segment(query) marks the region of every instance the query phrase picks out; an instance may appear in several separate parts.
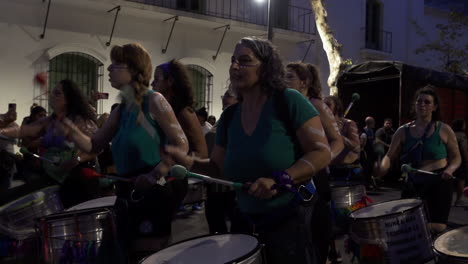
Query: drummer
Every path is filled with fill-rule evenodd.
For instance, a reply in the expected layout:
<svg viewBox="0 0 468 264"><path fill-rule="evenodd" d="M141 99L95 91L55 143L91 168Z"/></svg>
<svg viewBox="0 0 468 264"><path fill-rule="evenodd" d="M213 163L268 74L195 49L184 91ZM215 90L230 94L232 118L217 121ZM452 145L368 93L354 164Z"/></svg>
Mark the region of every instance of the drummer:
<svg viewBox="0 0 468 264"><path fill-rule="evenodd" d="M99 183L97 179L88 179L81 174L81 169L85 167L93 167L95 164L95 155L91 155L76 149L57 128L60 117L66 117L83 133L91 135L96 131L95 116L84 95L76 83L70 80L62 80L55 86L50 95L50 105L53 111L51 115L40 119L35 122L28 124L23 124L16 135L10 133L10 131L4 131L9 136L24 138L23 137L41 138L39 154L44 157L55 162L56 164L46 161L41 162L44 173L40 178L29 184L12 189L9 195L13 196L24 195L45 186L56 184L61 184L60 197L64 207L69 207L91 199L97 198L99 194Z"/></svg>
<svg viewBox="0 0 468 264"><path fill-rule="evenodd" d="M441 122L441 111L439 102L439 98L432 86L429 85L416 91L414 102L414 111L416 116L415 120L399 127L394 136L389 150L383 159L377 172L379 177L383 177L387 173L394 159L399 158L405 164L409 164L414 168L437 173L441 176L433 176L425 174L410 174L408 180L405 190L402 194L402 198L419 197L426 202L429 215L429 222L428 227L435 233L440 233L446 229L452 198L452 182L453 174L460 165L461 161L460 155L455 134L448 124Z"/></svg>
<svg viewBox="0 0 468 264"><path fill-rule="evenodd" d="M240 102L226 109L218 122L217 138L210 160L205 161L185 155L175 148L166 148L178 161L200 173L215 177L224 177L231 180L249 184L248 190L237 190L237 213L231 227L231 232L252 233L258 234L261 241L266 244L266 258L268 263L317 263L316 249L318 241L312 241L311 225L313 225L312 208L314 201L306 202L295 191L298 185L302 184L309 188L311 178L328 165L331 155L317 111L300 92L286 88L284 81L284 67L277 51L269 41L253 37L245 37L237 44L231 60L230 77L232 88L236 91Z"/></svg>
<svg viewBox="0 0 468 264"><path fill-rule="evenodd" d="M354 173L355 169L359 167L360 140L356 123L352 120L343 117L344 112L341 100L336 96L327 96L324 100L325 104L329 107L333 114L338 125L337 129L340 133L344 143L344 148L332 161L330 167L330 175L332 180L355 180L356 173ZM330 242L330 246L329 259L334 263L341 263L342 261L341 253L336 248L334 237Z"/></svg>
<svg viewBox="0 0 468 264"><path fill-rule="evenodd" d="M320 119L330 146L330 150L332 155L332 159L343 150L344 146L335 118L328 106L323 102L321 84L318 71L314 65L301 62L294 62L287 65L287 70L286 77L289 87L297 90L307 97L320 114ZM331 195L327 170L323 170L314 179L320 197L315 208L315 212L314 219L316 219L314 227L317 240L322 240L327 241L330 237L329 230L331 230L331 220L329 216ZM326 263L328 252L328 243L319 243L319 263Z"/></svg>
<svg viewBox="0 0 468 264"><path fill-rule="evenodd" d="M178 206L175 201L181 194L172 192L173 180L164 186L164 177L172 166L168 159L161 161L162 151L161 147L166 141L187 153L188 149L188 141L171 107L163 95L149 89L150 80L152 75L152 67L150 55L140 44L133 43L125 45L113 47L110 54L112 64L108 67L109 75L109 80L112 86L121 92L122 102L110 115L108 119L100 129L91 137L84 134L67 117L63 121L64 133L81 149L87 152L98 153L112 140L112 152L118 175L132 179L133 183L118 183L117 188L117 196L126 201L128 205L129 227L130 237L138 251L144 246L149 246L155 251L167 245L170 236L172 217Z"/></svg>

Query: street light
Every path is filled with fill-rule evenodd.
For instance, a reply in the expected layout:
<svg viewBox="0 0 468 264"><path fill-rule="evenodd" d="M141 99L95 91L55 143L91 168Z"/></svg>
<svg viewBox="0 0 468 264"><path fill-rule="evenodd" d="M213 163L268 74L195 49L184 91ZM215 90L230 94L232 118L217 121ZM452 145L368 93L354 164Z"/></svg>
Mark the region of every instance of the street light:
<svg viewBox="0 0 468 264"><path fill-rule="evenodd" d="M273 16L272 3L274 0L266 0L268 1L267 6L267 32L268 40L272 41L273 37L273 24L272 20ZM265 0L254 0L255 2L260 4L261 3L265 2Z"/></svg>

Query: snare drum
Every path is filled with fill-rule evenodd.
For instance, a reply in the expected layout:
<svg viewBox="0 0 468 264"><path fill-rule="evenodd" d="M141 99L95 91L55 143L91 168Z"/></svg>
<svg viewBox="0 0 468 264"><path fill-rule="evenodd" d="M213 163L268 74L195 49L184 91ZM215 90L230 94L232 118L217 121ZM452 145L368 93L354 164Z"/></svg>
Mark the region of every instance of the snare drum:
<svg viewBox="0 0 468 264"><path fill-rule="evenodd" d="M437 238L434 243L434 251L438 257L440 262L441 263L460 264L464 264L468 263L468 226L464 226L444 233Z"/></svg>
<svg viewBox="0 0 468 264"><path fill-rule="evenodd" d="M175 244L148 257L140 262L142 264L154 264L175 263L173 264L192 263L216 264L225 263L254 264L262 264L261 246L256 238L252 236L241 234L220 234L198 237Z"/></svg>
<svg viewBox="0 0 468 264"><path fill-rule="evenodd" d="M189 178L188 181L188 188L187 193L183 201L182 200L182 204L193 204L202 201L206 199L204 182L198 179Z"/></svg>
<svg viewBox="0 0 468 264"><path fill-rule="evenodd" d="M35 236L34 219L44 216L63 211L62 204L58 194L59 190L59 186L51 186L32 193L0 207L0 233L14 239L21 240Z"/></svg>
<svg viewBox="0 0 468 264"><path fill-rule="evenodd" d="M359 244L360 248L359 256L362 262L369 263L387 263L391 264L395 263L422 263L433 259L433 255L431 246L432 242L430 234L427 226L427 220L422 201L417 199L403 199L374 204L360 209L350 214L351 220L350 236L352 240Z"/></svg>
<svg viewBox="0 0 468 264"><path fill-rule="evenodd" d="M354 211L364 207L372 201L366 196L366 190L365 186L357 183L347 182L331 182L331 194L333 218L333 234L340 234L347 233L349 222L349 214Z"/></svg>
<svg viewBox="0 0 468 264"><path fill-rule="evenodd" d="M42 245L42 256L45 263L116 263L107 261L109 257L116 258L122 252L117 241L118 239L116 231L116 217L113 207L116 200L116 196L111 196L92 200L75 206L64 212L43 217L39 220L37 224L40 234Z"/></svg>

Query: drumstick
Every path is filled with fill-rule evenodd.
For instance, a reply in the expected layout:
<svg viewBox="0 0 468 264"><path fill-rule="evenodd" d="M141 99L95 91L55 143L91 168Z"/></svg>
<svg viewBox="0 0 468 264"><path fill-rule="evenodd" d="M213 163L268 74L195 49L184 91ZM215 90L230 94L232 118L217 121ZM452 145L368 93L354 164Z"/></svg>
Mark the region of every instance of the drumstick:
<svg viewBox="0 0 468 264"><path fill-rule="evenodd" d="M442 173L438 173L427 171L421 170L413 168L408 164L403 164L401 167L401 171L404 173L412 173L410 172L424 174L435 176L440 176L441 174ZM454 179L456 178L452 176L451 178Z"/></svg>
<svg viewBox="0 0 468 264"><path fill-rule="evenodd" d="M21 147L20 150L21 153L25 154L29 154L36 158L40 159L41 160L46 161L56 166L60 165L58 163L44 157L38 155L34 153L32 153L24 147Z"/></svg>
<svg viewBox="0 0 468 264"><path fill-rule="evenodd" d="M360 99L360 95L357 93L353 93L352 96L352 100L348 106L344 113L343 118L347 118L346 117L348 114L350 110L354 104L354 103Z"/></svg>
<svg viewBox="0 0 468 264"><path fill-rule="evenodd" d="M173 166L170 172L170 176L175 178L178 179L182 179L186 177L189 177L199 179L206 182L218 184L232 187L238 189L245 189L250 187L248 186L250 185L237 182L234 182L220 179L214 178L208 176L195 173L189 171L184 167L180 165L177 165Z"/></svg>
<svg viewBox="0 0 468 264"><path fill-rule="evenodd" d="M114 180L118 181L129 182L134 182L134 178L127 178L116 176L111 175L107 175L101 174L90 168L84 168L81 170L81 174L86 178L90 179L91 178L105 178Z"/></svg>
<svg viewBox="0 0 468 264"><path fill-rule="evenodd" d="M14 138L8 137L1 134L0 135L0 139L3 140L8 141L14 144L18 144L17 140Z"/></svg>

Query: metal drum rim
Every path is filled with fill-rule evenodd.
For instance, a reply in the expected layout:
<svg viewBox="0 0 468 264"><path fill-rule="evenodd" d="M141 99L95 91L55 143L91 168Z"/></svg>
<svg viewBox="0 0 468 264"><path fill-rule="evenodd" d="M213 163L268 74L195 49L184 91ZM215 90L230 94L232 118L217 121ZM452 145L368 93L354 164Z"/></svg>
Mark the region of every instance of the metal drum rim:
<svg viewBox="0 0 468 264"><path fill-rule="evenodd" d="M448 233L461 228L466 228L468 231L468 224L467 226L463 226L444 232L436 237L433 241L432 246L434 253L438 254L437 255L446 257L450 259L456 260L460 260L468 263L468 257L464 257L448 255L445 253L438 250L435 245L436 242L439 238Z"/></svg>
<svg viewBox="0 0 468 264"><path fill-rule="evenodd" d="M58 191L60 187L57 185L54 185L39 189L23 196L16 199L8 203L1 206L0 207L0 215L10 212L10 210L4 210L6 209L10 206L19 201L27 197L40 192L43 192L50 189L50 190L55 189L55 191ZM49 195L54 194L53 192L51 193L45 193L41 198L46 196ZM23 208L16 208L12 210L18 210ZM39 198L39 197L35 199L35 200Z"/></svg>
<svg viewBox="0 0 468 264"><path fill-rule="evenodd" d="M372 203L372 204L362 208L356 210L352 212L349 216L352 220L353 221L361 220L378 219L391 216L400 215L411 211L416 210L422 205L424 205L424 204L421 199L393 199L395 200L383 201L385 202ZM383 215L370 217L361 217L357 218L352 216L355 212L356 213L361 210L366 209L371 206L377 205L394 201L398 201L399 200L416 200L420 202L416 207L411 208L403 210L403 211L391 213Z"/></svg>
<svg viewBox="0 0 468 264"><path fill-rule="evenodd" d="M84 215L91 215L88 213L92 212L99 213L97 212L113 213L113 210L109 207L106 206L102 207L90 208L72 211L68 211L60 212L52 214L38 218L39 221L49 221L60 220L67 217L72 217Z"/></svg>
<svg viewBox="0 0 468 264"><path fill-rule="evenodd" d="M167 248L184 243L188 241L189 241L201 238L225 235L245 235L256 238L257 240L257 246L253 249L243 256L225 263L223 264L233 264L238 263L247 259L254 255L254 254L260 250L262 246L259 241L257 237L247 233L230 233L226 232L228 233L220 233L203 235L194 237L180 241L176 243L172 244L165 248L160 250L160 251L153 253L155 254L162 251ZM150 254L152 255L147 256L138 262L140 264L144 264L142 263L154 254Z"/></svg>

